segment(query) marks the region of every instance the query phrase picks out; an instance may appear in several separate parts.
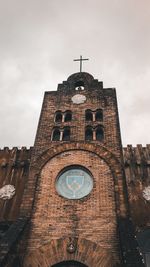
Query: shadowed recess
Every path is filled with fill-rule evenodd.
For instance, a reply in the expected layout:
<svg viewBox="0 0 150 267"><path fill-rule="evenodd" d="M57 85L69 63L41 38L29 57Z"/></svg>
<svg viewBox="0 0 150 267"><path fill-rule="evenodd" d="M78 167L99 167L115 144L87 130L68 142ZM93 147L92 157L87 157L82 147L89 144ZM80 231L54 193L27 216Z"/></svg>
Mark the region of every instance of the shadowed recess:
<svg viewBox="0 0 150 267"><path fill-rule="evenodd" d="M53 267L88 267L88 266L80 262L76 261L65 261L58 263L52 266Z"/></svg>

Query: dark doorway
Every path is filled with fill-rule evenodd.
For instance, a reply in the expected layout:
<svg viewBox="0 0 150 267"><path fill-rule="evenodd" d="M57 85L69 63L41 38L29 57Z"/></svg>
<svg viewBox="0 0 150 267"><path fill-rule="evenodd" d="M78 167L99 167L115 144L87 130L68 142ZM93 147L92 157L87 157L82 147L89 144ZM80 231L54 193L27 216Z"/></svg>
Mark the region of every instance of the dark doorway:
<svg viewBox="0 0 150 267"><path fill-rule="evenodd" d="M137 233L136 235L137 239L140 249L141 253L142 252L145 264L146 267L150 267L150 229L144 229L146 230Z"/></svg>
<svg viewBox="0 0 150 267"><path fill-rule="evenodd" d="M81 263L77 261L64 261L59 263L58 263L52 266L53 267L88 267L82 263Z"/></svg>

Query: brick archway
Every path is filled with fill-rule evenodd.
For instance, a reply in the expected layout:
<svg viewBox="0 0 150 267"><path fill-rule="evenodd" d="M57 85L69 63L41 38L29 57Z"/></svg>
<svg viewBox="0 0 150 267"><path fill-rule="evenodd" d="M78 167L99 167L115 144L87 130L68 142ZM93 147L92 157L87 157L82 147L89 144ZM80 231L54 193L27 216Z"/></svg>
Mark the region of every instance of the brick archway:
<svg viewBox="0 0 150 267"><path fill-rule="evenodd" d="M88 266L80 262L76 261L64 261L53 265L52 267L88 267Z"/></svg>
<svg viewBox="0 0 150 267"><path fill-rule="evenodd" d="M36 160L36 163L34 164L38 170L42 169L43 167L46 163L48 161L53 157L65 151L74 150L82 150L94 153L95 154L102 158L109 166L112 170L114 164L121 165L121 163L114 154L103 146L102 145L94 144L89 144L82 142L73 142L71 143L65 143L57 145L52 146L41 154Z"/></svg>
<svg viewBox="0 0 150 267"><path fill-rule="evenodd" d="M27 216L27 217L31 216L33 205L36 188L37 182L39 178L39 175L42 169L47 162L57 155L70 150L81 150L93 153L105 161L109 167L113 176L114 182L115 199L116 205L116 211L118 216L125 217L128 213L128 202L125 189L125 182L122 163L118 159L115 155L103 146L96 144L89 144L82 142L73 142L69 143L65 143L57 145L52 146L41 154L38 158L35 157L32 161L30 170L30 174L27 186L24 191L23 201L22 202L20 215L23 216ZM30 198L30 203L29 201Z"/></svg>
<svg viewBox="0 0 150 267"><path fill-rule="evenodd" d="M33 164L34 174L37 178L39 174L42 169L47 162L52 158L64 152L69 151L77 150L81 150L93 153L104 160L106 162L110 169L113 176L114 181L114 185L116 204L116 208L117 214L123 216L123 217L127 215L128 211L127 197L124 191L124 185L125 181L123 172L123 168L122 164L115 155L103 146L102 145L94 144L89 144L82 142L74 142L70 143L65 143L53 146L48 149L39 156Z"/></svg>
<svg viewBox="0 0 150 267"><path fill-rule="evenodd" d="M35 250L26 256L23 267L53 267L57 264L64 261L76 261L86 266L91 267L97 267L101 266L106 267L114 267L118 266L116 260L112 254L110 250L105 249L93 242L85 239L78 239L77 242L77 248L75 252L76 253L68 253L66 248L67 248L68 239L63 238L65 239L50 240L52 241L40 247L35 251Z"/></svg>
<svg viewBox="0 0 150 267"><path fill-rule="evenodd" d="M34 195L36 191L36 185L38 178L40 182L40 177L41 171L47 162L58 155L64 152L70 151L81 150L93 153L106 162L110 169L114 180L114 187L115 195L116 211L117 217L125 217L127 212L127 206L125 201L123 172L121 163L114 154L101 145L87 144L79 142L81 143L65 143L61 145L55 145L44 152L41 156L37 158L35 162L32 161L32 164L30 173L29 182L30 190L25 193L24 197L26 197L27 201L23 203L28 204L22 210L30 215L32 212L33 203L32 200L34 201ZM45 244L37 249L30 251L28 255L27 253L24 267L50 267L62 261L75 260L80 262L90 267L97 267L101 266L106 267L112 267L117 266L115 261L111 252L88 240L82 239L78 239L78 249L75 254L70 254L66 252L66 240L62 239L57 240L52 240L47 244ZM28 199L30 199L30 204L28 200Z"/></svg>

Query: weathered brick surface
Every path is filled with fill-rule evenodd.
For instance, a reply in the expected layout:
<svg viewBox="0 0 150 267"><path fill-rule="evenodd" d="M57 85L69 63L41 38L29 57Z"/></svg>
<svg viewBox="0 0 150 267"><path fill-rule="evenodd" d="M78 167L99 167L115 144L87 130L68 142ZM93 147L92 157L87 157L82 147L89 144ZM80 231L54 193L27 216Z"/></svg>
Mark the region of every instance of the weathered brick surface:
<svg viewBox="0 0 150 267"><path fill-rule="evenodd" d="M9 184L14 185L16 192L13 198L9 200L6 200L0 199L0 221L12 221L16 220L19 216L20 212L20 206L22 201L22 197L24 190L25 184L27 183L29 174L29 168L32 151L32 148L28 149L25 147L21 147L23 148L19 149L16 147L9 149L8 147L4 147L6 148L0 150L0 189L4 186Z"/></svg>
<svg viewBox="0 0 150 267"><path fill-rule="evenodd" d="M49 267L52 265L64 260L77 260L89 266L100 267L116 267L120 258L127 263L123 266L130 266L142 267L143 265L136 249L136 244L130 216L127 190L125 177L117 105L115 89L111 88L103 89L103 84L86 73L79 73L71 75L66 82L59 84L57 92L46 92L44 99L36 137L32 155L26 152L14 154L12 152L7 171L2 177L7 179L11 182L11 177L15 178L15 182L18 186L17 196L14 198L10 214L6 216L14 220L18 216L22 216L31 217L31 225L26 230L20 252L26 248L24 267ZM65 167L76 164L83 166L90 170L93 176L94 182L94 188L88 196L80 200L67 200L57 194L55 185L58 173ZM101 124L104 128L104 139L102 142L96 141L85 141L85 129L88 124L94 127ZM56 126L62 128L65 126L71 126L71 138L69 142L51 141L52 128ZM103 110L103 122L85 122L85 113L86 109L90 109L94 111L99 108ZM54 117L57 110L64 112L67 110L72 110L72 122L55 123ZM11 161L20 163L28 158L30 158L30 169L16 169L15 177ZM81 94L86 96L86 102L79 105L72 103L71 98L76 94ZM132 179L133 170L126 165L129 196L131 188L130 178ZM85 85L85 89L76 91L75 84L79 79L83 80ZM68 253L69 242L77 243L74 253ZM8 209L6 204L2 202L3 206L3 214L7 213ZM130 159L131 165L134 165L134 160ZM133 209L132 202L130 196L130 202ZM136 221L136 216L131 215ZM14 159L18 155L18 160ZM127 152L124 157L128 156ZM2 157L2 164L4 160Z"/></svg>
<svg viewBox="0 0 150 267"><path fill-rule="evenodd" d="M122 154L120 132L119 125L119 121L117 107L117 103L115 89L103 89L102 83L95 80L90 74L84 73L78 73L70 76L67 81L62 84L58 86L58 91L54 92L46 92L44 99L40 118L35 142L34 147L33 156L31 162L31 171L36 168L36 163L38 159L47 149L51 149L55 146L61 145L64 142L51 142L51 138L52 130L54 126L58 126L62 127L65 125L71 126L71 139L69 143L76 142L85 142L85 127L89 124L94 127L97 125L102 124L104 128L104 141L102 142L94 141L90 142L86 142L87 144L91 143L104 146L110 151L122 162ZM95 122L87 123L85 120L85 113L86 109L95 110L101 108L103 111L103 122ZM72 110L72 121L63 123L54 123L55 112L58 110L65 112L65 110ZM76 94L80 94L85 95L87 99L85 103L79 105L72 102L71 97ZM33 175L35 175L31 173L32 180L29 180L27 189L25 192L25 199L27 206L30 192L35 186L33 183ZM75 84L79 79L83 80L85 84L85 89L83 92L82 90L76 91L75 88Z"/></svg>
<svg viewBox="0 0 150 267"><path fill-rule="evenodd" d="M1 267L6 266L9 264L8 260L8 255L10 251L15 251L16 245L16 243L20 241L22 236L22 233L24 229L26 224L27 224L27 220L26 218L22 218L17 220L16 221L16 222L11 225L8 230L4 235L0 242L0 265Z"/></svg>
<svg viewBox="0 0 150 267"><path fill-rule="evenodd" d="M36 248L52 239L56 239L61 237L72 236L85 238L97 243L106 248L111 248L112 252L116 252L117 235L116 234L116 217L115 210L114 187L113 177L112 176L108 165L100 158L95 154L84 151L77 150L75 151L68 151L60 154L49 161L43 168L38 186L36 199L34 208L35 212L32 219L32 224L33 230L30 237L29 246L31 249ZM92 173L94 181L94 187L90 195L80 200L68 200L58 195L55 188L56 178L61 170L66 167L74 164L84 166Z"/></svg>
<svg viewBox="0 0 150 267"><path fill-rule="evenodd" d="M59 85L57 92L46 92L44 99L31 162L31 170L27 188L25 188L25 192L22 207L23 214L32 214L31 229L28 246L28 256L26 256L26 265L28 266L33 254L48 242L62 238L78 238L93 242L96 246L100 246L108 254L110 253L115 259L119 259L120 251L118 247L117 216L126 216L128 212L123 180L122 163L122 155L120 133L115 89L103 89L102 84L92 78L87 74L83 74L85 77L85 90L76 92L73 84L78 77L76 75L69 78L66 83ZM59 196L56 191L55 186L56 178L59 173L64 167L75 164L83 166L90 170L94 178L94 187L90 195L81 200L67 200ZM104 129L104 141L100 142L96 141L89 142L85 142L85 128L88 124L95 128L98 125L103 125ZM51 142L52 129L56 126L60 127L71 126L71 138L69 142ZM85 122L85 113L86 109L90 109L94 111L99 108L103 109L103 122ZM72 110L72 122L55 123L54 118L57 110L64 112L67 110ZM79 105L73 103L71 99L74 94L82 94L86 96L86 102ZM86 260L83 252L82 259L82 263ZM97 249L97 254L96 259L100 254L100 250ZM32 200L34 200L34 207L32 211ZM95 251L91 250L91 257ZM78 249L86 249L82 247Z"/></svg>
<svg viewBox="0 0 150 267"><path fill-rule="evenodd" d="M128 145L127 148L124 148L124 156L125 168L126 178L128 189L129 200L130 204L130 208L133 222L135 227L137 231L141 231L143 229L149 228L150 226L150 201L147 201L143 196L143 190L149 186L150 186L150 145L145 146L147 147L142 147L142 145L137 145L137 147L133 147L130 145Z"/></svg>
<svg viewBox="0 0 150 267"><path fill-rule="evenodd" d="M116 260L112 255L111 251L107 250L88 240L82 239L76 239L77 247L75 253L68 253L66 249L68 241L70 240L66 239L62 238L63 239L58 239L50 241L49 243L45 244L28 256L24 263L26 267L31 267L29 266L38 267L36 266L42 267L42 266L46 267L51 266L59 262L72 260L86 264L87 266L104 267L112 267L117 266L119 267L119 265L115 264Z"/></svg>
<svg viewBox="0 0 150 267"><path fill-rule="evenodd" d="M35 158L47 149L45 148L49 148L51 139L52 130L54 126L59 126L63 128L65 126L71 126L71 141L85 141L85 127L88 125L94 126L99 125L104 125L104 142L101 143L108 148L114 153L120 157L120 134L118 124L116 101L115 89L108 89L102 90L98 89L94 90L94 89L89 91L77 92L73 91L75 90L69 91L66 95L61 92L46 92L45 94L44 101L41 113L37 135L35 143ZM104 118L103 122L85 122L85 110L88 109L95 110L99 108L103 109ZM61 110L63 113L67 110L71 110L73 114L71 122L55 123L54 120L54 115L57 110ZM71 99L73 95L78 93L86 95L87 100L85 103L78 105L72 103Z"/></svg>

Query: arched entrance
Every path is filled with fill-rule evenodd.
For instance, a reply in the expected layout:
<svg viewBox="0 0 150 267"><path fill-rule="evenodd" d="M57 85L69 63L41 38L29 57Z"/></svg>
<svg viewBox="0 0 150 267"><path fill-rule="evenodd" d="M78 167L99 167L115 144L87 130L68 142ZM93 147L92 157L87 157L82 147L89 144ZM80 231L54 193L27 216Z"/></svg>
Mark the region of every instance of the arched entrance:
<svg viewBox="0 0 150 267"><path fill-rule="evenodd" d="M25 256L24 262L22 267L59 267L91 267L89 266L97 267L101 266L106 267L117 267L118 259L112 252L110 249L106 249L91 241L86 239L75 239L76 243L77 249L74 253L69 253L67 249L68 247L68 242L70 242L70 238L62 238L58 239L53 239L49 242L32 251Z"/></svg>
<svg viewBox="0 0 150 267"><path fill-rule="evenodd" d="M52 266L53 267L89 267L84 264L80 262L76 261L62 261L64 262L60 262Z"/></svg>

